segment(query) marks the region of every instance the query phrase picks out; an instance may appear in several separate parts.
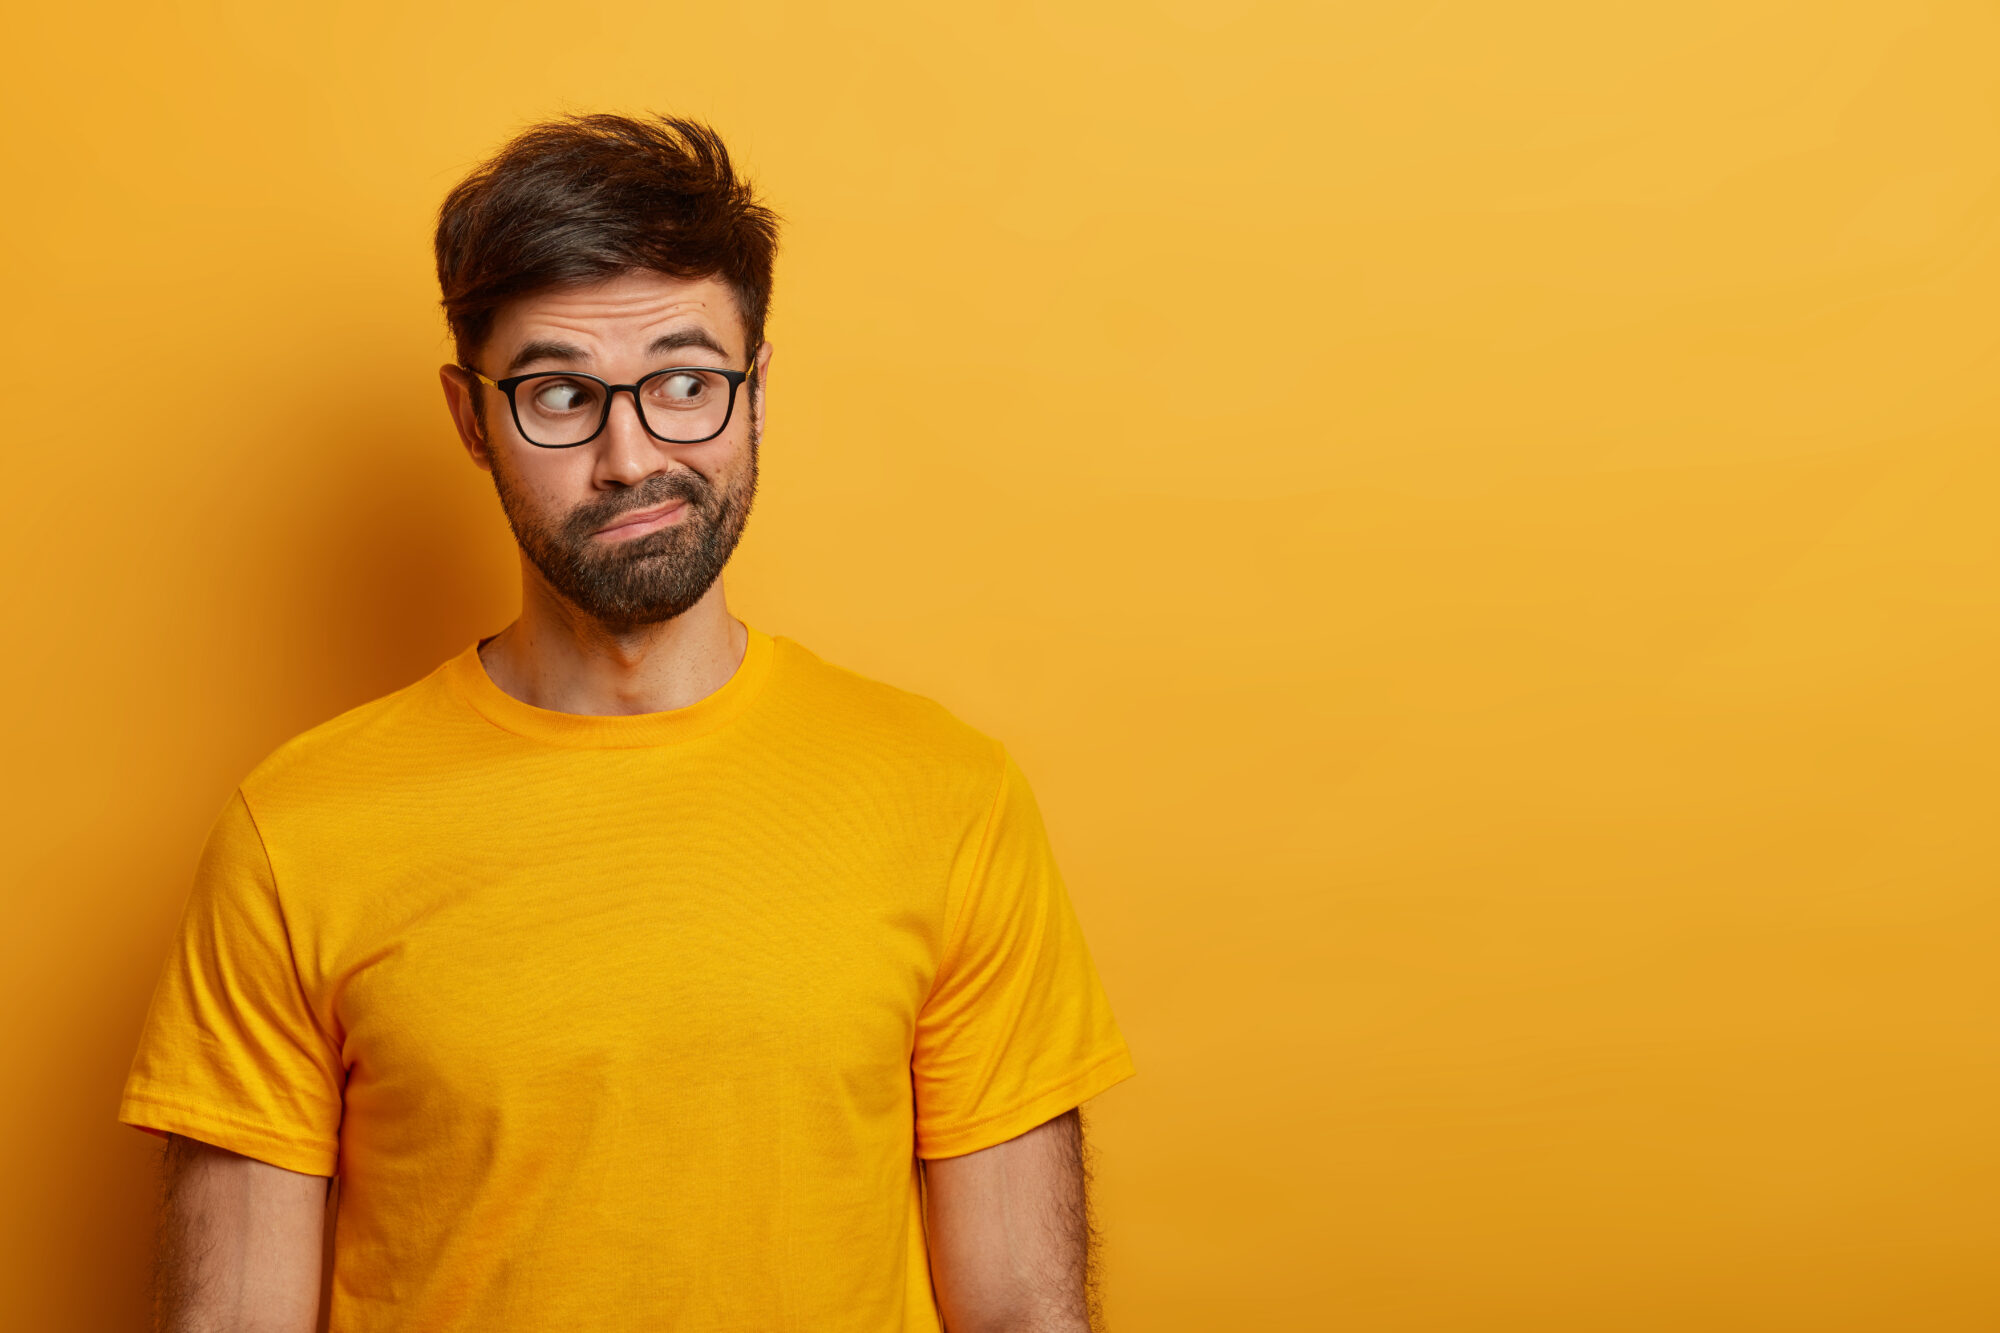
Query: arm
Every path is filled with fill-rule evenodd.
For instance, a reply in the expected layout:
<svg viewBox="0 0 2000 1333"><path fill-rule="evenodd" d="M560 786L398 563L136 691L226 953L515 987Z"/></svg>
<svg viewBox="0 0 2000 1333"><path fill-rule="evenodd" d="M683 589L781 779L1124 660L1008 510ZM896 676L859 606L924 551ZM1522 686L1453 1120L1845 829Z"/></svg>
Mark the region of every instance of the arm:
<svg viewBox="0 0 2000 1333"><path fill-rule="evenodd" d="M159 1333L313 1333L317 1323L324 1218L329 1182L325 1177L298 1173L178 1135L171 1135L162 1158L163 1194L154 1276L155 1326Z"/></svg>
<svg viewBox="0 0 2000 1333"><path fill-rule="evenodd" d="M961 1156L931 1160L925 1164L927 1224L934 1286L947 1333L1088 1333L1099 1328L1094 1285L1095 1238L1088 1211L1088 1173L1079 1111L1072 1110L1012 1140Z"/></svg>

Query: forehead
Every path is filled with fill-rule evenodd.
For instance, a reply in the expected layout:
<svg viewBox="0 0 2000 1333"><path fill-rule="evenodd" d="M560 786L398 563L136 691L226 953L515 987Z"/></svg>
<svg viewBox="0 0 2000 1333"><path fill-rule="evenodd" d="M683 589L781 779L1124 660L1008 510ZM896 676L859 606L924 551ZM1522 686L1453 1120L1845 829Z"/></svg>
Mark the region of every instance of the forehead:
<svg viewBox="0 0 2000 1333"><path fill-rule="evenodd" d="M485 349L503 358L532 339L556 339L604 356L640 348L664 331L699 327L739 360L745 337L737 301L729 285L716 277L685 279L642 269L591 282L548 288L512 299L497 312Z"/></svg>

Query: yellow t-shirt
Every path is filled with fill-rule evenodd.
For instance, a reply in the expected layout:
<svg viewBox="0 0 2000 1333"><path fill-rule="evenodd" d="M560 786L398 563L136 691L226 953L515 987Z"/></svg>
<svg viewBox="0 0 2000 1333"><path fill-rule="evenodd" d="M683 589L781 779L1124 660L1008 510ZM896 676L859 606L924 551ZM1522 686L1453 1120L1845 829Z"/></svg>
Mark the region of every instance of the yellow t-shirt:
<svg viewBox="0 0 2000 1333"><path fill-rule="evenodd" d="M472 645L418 682L282 745L246 779L213 826L118 1109L121 1122L212 1143L299 1172L341 1176L330 1321L334 1333L607 1329L935 1331L917 1159L964 1154L1014 1137L1127 1077L1133 1070L1065 894L1029 787L1003 749L928 700L872 682L753 629L744 661L721 690L687 708L642 716L582 716L534 708L494 686Z"/></svg>

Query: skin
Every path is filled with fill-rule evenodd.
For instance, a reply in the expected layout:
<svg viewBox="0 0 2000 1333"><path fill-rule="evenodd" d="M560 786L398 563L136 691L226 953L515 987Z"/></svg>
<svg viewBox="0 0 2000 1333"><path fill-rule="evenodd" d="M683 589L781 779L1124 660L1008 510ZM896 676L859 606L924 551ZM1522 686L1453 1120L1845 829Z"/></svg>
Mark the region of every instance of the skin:
<svg viewBox="0 0 2000 1333"><path fill-rule="evenodd" d="M692 608L668 621L630 628L605 626L566 601L533 563L522 555L522 614L481 650L488 673L501 689L537 707L580 714L615 715L671 710L694 703L727 683L748 647L747 631L728 611L721 579ZM664 364L714 364L745 368L744 335L732 292L717 279L687 280L637 272L595 284L530 295L503 307L476 364L490 379L533 370L578 369L617 383L629 383ZM570 449L539 449L519 437L501 394L448 364L439 371L448 409L470 459L485 472L502 466L534 513L553 520L586 503L642 482L656 472L688 468L719 488L739 479L750 466L749 443L752 422L762 427L767 391L758 391L716 439L688 446L657 441L644 428L629 394L618 394L603 432L591 443ZM663 360L645 350L657 337L690 332L705 334L722 349L722 360L694 347ZM571 343L586 354L578 361L546 359L516 365L519 349L540 341ZM767 385L772 349L767 341L757 349L757 381ZM475 390L485 397L484 423L474 405Z"/></svg>
<svg viewBox="0 0 2000 1333"><path fill-rule="evenodd" d="M923 1165L933 1285L949 1333L1087 1333L1096 1326L1091 1295L1092 1243L1082 1123L1074 1110L1005 1143ZM157 1284L158 1329L181 1333L312 1333L317 1313L327 1182L176 1136L167 1147ZM578 714L624 715L684 708L720 688L737 669L748 643L747 630L728 610L720 578L683 614L653 624L606 625L568 602L524 553L521 616L483 646L481 658L496 686L533 706ZM624 384L666 364L748 366L746 338L732 292L720 281L631 272L593 285L530 294L504 307L474 365L493 380L532 369L575 369ZM662 443L644 429L630 394L618 394L602 435L573 449L540 449L522 440L500 393L448 364L439 370L447 406L469 458L485 472L500 469L525 517L554 523L584 504L603 505L662 472L688 468L719 490L744 481L752 466L751 427L763 428L766 392L740 402L723 434L700 444ZM694 333L714 341L717 351L648 352L658 338ZM570 344L578 357L516 364L522 348L549 341ZM757 384L767 384L772 349L768 341L756 348ZM592 541L629 541L645 530L631 527L593 535ZM659 513L662 524L687 521L686 506Z"/></svg>
<svg viewBox="0 0 2000 1333"><path fill-rule="evenodd" d="M931 1160L925 1164L927 1225L934 1288L948 1333L1086 1333L1102 1327L1095 1282L1095 1237L1088 1201L1088 1161L1080 1112L1073 1110L1008 1142L960 1157Z"/></svg>
<svg viewBox="0 0 2000 1333"><path fill-rule="evenodd" d="M162 1333L313 1333L317 1323L324 1217L330 1180L298 1173L179 1135L170 1135L162 1156L162 1196L153 1286L155 1326Z"/></svg>

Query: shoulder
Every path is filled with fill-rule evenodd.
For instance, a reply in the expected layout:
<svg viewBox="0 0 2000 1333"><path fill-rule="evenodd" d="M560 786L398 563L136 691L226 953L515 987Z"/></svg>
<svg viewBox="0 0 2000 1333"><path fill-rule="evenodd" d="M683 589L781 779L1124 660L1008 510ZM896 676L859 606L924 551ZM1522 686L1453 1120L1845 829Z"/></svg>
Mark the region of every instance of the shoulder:
<svg viewBox="0 0 2000 1333"><path fill-rule="evenodd" d="M992 790L1007 756L1001 742L964 721L936 700L828 662L792 639L775 638L774 698L789 730L819 736L825 744L880 762L914 765L935 773L951 772Z"/></svg>

